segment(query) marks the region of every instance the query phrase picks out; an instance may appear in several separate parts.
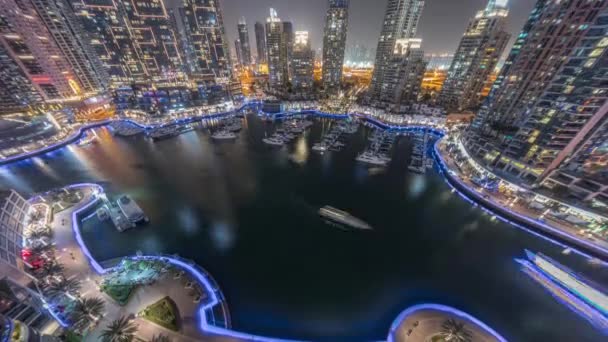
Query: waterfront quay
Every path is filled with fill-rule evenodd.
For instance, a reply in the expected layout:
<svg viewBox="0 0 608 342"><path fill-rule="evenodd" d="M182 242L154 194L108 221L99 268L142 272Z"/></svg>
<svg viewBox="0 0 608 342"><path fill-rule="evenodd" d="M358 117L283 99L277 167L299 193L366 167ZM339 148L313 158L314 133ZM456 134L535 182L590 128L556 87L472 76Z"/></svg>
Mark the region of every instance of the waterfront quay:
<svg viewBox="0 0 608 342"><path fill-rule="evenodd" d="M470 158L457 160L456 154L461 153L462 147L454 136L449 136L437 142L434 151L444 175L450 184L465 195L473 203L490 209L491 214L504 219L511 224L526 229L531 229L551 238L557 239L556 243L562 245L565 253L570 253L571 247L578 252L590 258L598 258L604 261L608 260L608 242L605 237L586 232L584 226L595 222L602 224L608 222L607 218L579 209L564 203L560 203L561 209L566 211L570 216L561 217L548 214L552 211L548 207L534 208L539 203L534 203L537 197L544 198L547 202L551 200L527 190L518 187L498 177L494 178L499 183L498 188L505 188L504 192L495 189L491 190L479 185L473 178L474 170L483 170L478 164L472 165L468 163L476 163ZM565 217L576 217L575 223L563 218ZM488 170L486 174L492 174Z"/></svg>
<svg viewBox="0 0 608 342"><path fill-rule="evenodd" d="M77 324L69 311L79 301L94 298L103 302L103 311L85 327L77 330L85 340L97 341L109 324L122 317L127 317L137 328L137 336L145 341L160 335L168 337L173 341L242 341L239 335L222 334L229 325L229 314L218 285L204 270L192 262L173 255L146 256L142 255L126 256L103 266L92 257L79 232L81 220L104 202L105 196L101 187L95 184L79 184L37 195L29 201L33 207L51 208L51 212L40 217L40 222L32 225L48 225L52 230L54 254L47 262L61 264L60 273L53 276L65 279L76 279L79 283L79 289L66 296L48 297L46 305L50 313L62 327L71 328ZM164 298L170 298L177 316L173 330L142 316L142 311ZM76 200L68 204L57 201L55 194L64 194ZM129 289L128 295L124 298L109 288ZM42 293L44 288L49 279L41 279Z"/></svg>

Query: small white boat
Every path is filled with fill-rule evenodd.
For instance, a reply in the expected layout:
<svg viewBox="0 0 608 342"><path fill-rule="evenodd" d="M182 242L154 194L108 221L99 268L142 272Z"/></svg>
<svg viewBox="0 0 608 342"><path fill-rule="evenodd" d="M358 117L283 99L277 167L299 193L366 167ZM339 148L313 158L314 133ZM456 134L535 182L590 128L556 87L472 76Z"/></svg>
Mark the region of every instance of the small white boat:
<svg viewBox="0 0 608 342"><path fill-rule="evenodd" d="M386 166L388 162L389 161L387 161L372 153L368 152L365 152L361 154L355 159L359 162L380 166Z"/></svg>
<svg viewBox="0 0 608 342"><path fill-rule="evenodd" d="M322 152L328 151L326 150L328 149L327 145L326 145L322 143L316 143L318 144L314 144L312 148L313 151Z"/></svg>
<svg viewBox="0 0 608 342"><path fill-rule="evenodd" d="M276 137L272 136L274 137L266 138L262 139L263 142L269 145L276 146L283 146L285 142L280 137Z"/></svg>
<svg viewBox="0 0 608 342"><path fill-rule="evenodd" d="M349 226L353 228L364 230L371 230L372 228L369 224L360 219L355 217L349 213L335 208L330 206L325 206L319 209L319 215L324 218L337 223Z"/></svg>
<svg viewBox="0 0 608 342"><path fill-rule="evenodd" d="M237 138L236 134L233 133L228 131L219 131L211 135L211 138L215 140L232 140Z"/></svg>

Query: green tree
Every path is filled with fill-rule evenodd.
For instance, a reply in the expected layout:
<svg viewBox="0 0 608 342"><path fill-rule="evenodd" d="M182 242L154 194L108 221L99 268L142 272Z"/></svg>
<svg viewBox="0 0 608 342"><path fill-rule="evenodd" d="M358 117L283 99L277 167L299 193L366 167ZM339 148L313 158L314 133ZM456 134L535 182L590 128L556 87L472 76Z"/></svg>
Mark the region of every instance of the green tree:
<svg viewBox="0 0 608 342"><path fill-rule="evenodd" d="M63 295L70 297L71 299L75 299L75 295L79 292L81 285L80 281L77 279L63 279L60 281L51 283L45 290L45 295L51 298L55 298L59 297Z"/></svg>
<svg viewBox="0 0 608 342"><path fill-rule="evenodd" d="M101 337L102 341L107 342L131 342L135 337L137 330L137 325L132 321L126 317L123 316L109 324L107 328L102 332Z"/></svg>
<svg viewBox="0 0 608 342"><path fill-rule="evenodd" d="M445 321L444 321L441 327L441 333L446 341L455 342L472 342L472 333L466 328L464 323L458 322L451 318Z"/></svg>
<svg viewBox="0 0 608 342"><path fill-rule="evenodd" d="M84 298L78 301L77 302L72 312L71 316L75 329L82 331L88 329L91 324L99 320L103 314L105 305L103 300L97 297L91 298Z"/></svg>

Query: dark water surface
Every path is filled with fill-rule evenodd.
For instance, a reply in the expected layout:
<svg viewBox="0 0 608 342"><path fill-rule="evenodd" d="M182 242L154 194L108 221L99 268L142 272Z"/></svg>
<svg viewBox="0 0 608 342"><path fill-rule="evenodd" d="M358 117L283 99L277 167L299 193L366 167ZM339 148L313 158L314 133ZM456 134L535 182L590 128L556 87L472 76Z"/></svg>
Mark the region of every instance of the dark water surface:
<svg viewBox="0 0 608 342"><path fill-rule="evenodd" d="M522 257L524 248L541 252L606 284L608 280L607 271L595 268L576 255L563 255L560 248L544 240L496 221L453 194L436 172L421 176L406 172L412 145L408 137L401 137L395 146L393 161L386 170L369 169L357 163L354 158L366 146L369 129L360 129L343 151L319 155L309 149L331 125L330 121L317 121L312 130L288 147L270 148L260 141L274 126L249 116L239 139L234 142L213 143L202 129L175 138L154 143L141 137L128 138L112 137L107 129L97 130L101 142L87 147L71 146L43 157L0 168L0 184L27 194L77 182L101 182L110 194L129 193L150 216L151 224L120 234L111 225L91 219L84 223L83 235L92 252L99 261L135 253L139 250L148 253L175 253L194 260L209 271L219 283L228 301L235 329L259 335L318 340L385 340L390 324L403 309L416 303L433 302L454 306L479 318L511 341L599 341L604 338L588 323L554 300L551 296L519 270L513 258ZM323 222L316 211L326 204L348 211L371 224L375 229L370 232L340 230Z"/></svg>

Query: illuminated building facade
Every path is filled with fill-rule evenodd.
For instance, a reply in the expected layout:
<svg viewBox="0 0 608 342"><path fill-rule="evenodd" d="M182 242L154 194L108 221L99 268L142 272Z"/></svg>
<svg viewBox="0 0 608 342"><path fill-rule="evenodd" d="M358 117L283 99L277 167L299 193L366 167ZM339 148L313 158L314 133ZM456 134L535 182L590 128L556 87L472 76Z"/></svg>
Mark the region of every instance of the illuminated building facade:
<svg viewBox="0 0 608 342"><path fill-rule="evenodd" d="M371 100L383 102L392 102L395 97L395 90L398 85L388 81L397 79L394 74L389 74L398 69L393 63L400 60L400 58L395 58L394 53L397 41L403 39L407 39L415 37L420 16L424 6L424 1L418 0L389 0L387 5L380 37L378 43L372 80L369 90L369 96Z"/></svg>
<svg viewBox="0 0 608 342"><path fill-rule="evenodd" d="M3 47L3 53L8 58L3 58L5 63L12 64L11 68L17 65L20 70L20 74L25 75L40 95L46 100L58 100L76 95L81 92L81 86L68 63L35 10L31 2L24 0L0 0L0 43ZM27 91L26 97L31 97L31 92ZM12 91L9 87L1 91ZM12 82L7 79L2 82ZM21 82L23 87L28 87ZM12 96L2 96L7 98Z"/></svg>
<svg viewBox="0 0 608 342"><path fill-rule="evenodd" d="M0 113L8 113L22 110L28 106L37 104L43 100L41 95L33 84L28 78L25 72L17 62L11 56L3 44L0 44Z"/></svg>
<svg viewBox="0 0 608 342"><path fill-rule="evenodd" d="M481 117L476 118L477 124L472 126L464 141L469 152L499 172L533 183L539 183L549 188L566 187L570 194L584 201L591 201L603 198L604 203L608 203L607 144L608 97L605 76L608 72L608 59L606 51L608 47L608 11L606 1L579 2L575 3L547 1L542 9L548 13L533 13L537 17L529 31L529 38L524 41L524 45L516 47L520 54L512 59L507 74L503 74L502 81L507 89L493 89L486 108L497 108L495 112L484 112ZM508 105L513 111L522 108L523 112L501 112L501 108ZM513 103L507 96L519 96L520 103ZM554 31L563 31L560 39L553 37ZM545 49L537 49L539 42L547 42ZM521 77L527 79L532 84L520 84ZM526 89L513 89L514 84L518 84ZM540 70L529 68L532 61ZM507 130L501 124L513 125ZM543 39L539 32L548 36Z"/></svg>
<svg viewBox="0 0 608 342"><path fill-rule="evenodd" d="M349 0L329 0L329 7L327 11L325 25L323 40L323 66L322 73L323 83L326 89L338 88L341 84L345 52L348 24L348 18Z"/></svg>
<svg viewBox="0 0 608 342"><path fill-rule="evenodd" d="M241 57L238 62L242 65L249 65L252 63L250 42L247 23L244 17L239 20L238 27L238 38L240 45Z"/></svg>
<svg viewBox="0 0 608 342"><path fill-rule="evenodd" d="M289 62L292 50L293 38L293 31L291 22L284 22L278 17L277 13L274 9L270 9L270 15L267 19L265 30L266 36L267 53L269 74L269 83L272 90L281 92L286 90L289 82Z"/></svg>
<svg viewBox="0 0 608 342"><path fill-rule="evenodd" d="M292 81L294 92L307 92L312 90L314 78L313 79L314 63L314 50L312 50L308 31L296 31L293 52L291 67L292 69Z"/></svg>
<svg viewBox="0 0 608 342"><path fill-rule="evenodd" d="M566 57L571 55L576 44L594 22L599 12L607 5L606 1L570 1L546 0L538 1L527 22L517 39L510 53L503 69L499 75L487 102L482 108L474 123L474 128L484 133L497 134L500 140L509 140L523 117L536 102L564 62Z"/></svg>
<svg viewBox="0 0 608 342"><path fill-rule="evenodd" d="M56 44L69 64L80 83L84 92L94 93L102 91L108 86L108 76L106 71L98 57L89 44L84 31L67 0L32 0L32 3Z"/></svg>
<svg viewBox="0 0 608 342"><path fill-rule="evenodd" d="M111 82L115 85L126 84L136 82L153 82L176 79L182 66L182 60L173 26L162 0L146 0L134 2L130 0L73 0L72 5L77 15L81 20L90 40L90 44L95 50L108 71Z"/></svg>
<svg viewBox="0 0 608 342"><path fill-rule="evenodd" d="M255 22L255 30L257 57L257 64L267 64L266 36L265 31L265 25L259 22Z"/></svg>
<svg viewBox="0 0 608 342"><path fill-rule="evenodd" d="M230 73L229 60L224 34L221 12L216 2L212 0L185 0L180 8L170 16L162 0L143 0L135 2L131 0L73 0L72 4L77 14L82 20L90 38L93 46L108 70L113 85L128 84L135 82L170 82L183 81L186 77L184 69L195 78L227 77ZM176 33L179 25L182 34ZM191 50L185 51L184 46Z"/></svg>
<svg viewBox="0 0 608 342"><path fill-rule="evenodd" d="M188 32L191 32L185 29L189 26L184 8L182 7L169 9L169 15L172 22L172 25L176 30L178 45L182 54L182 60L184 61L183 68L184 72L189 75L195 73L196 69L196 61L197 59L193 44L191 43L192 39Z"/></svg>
<svg viewBox="0 0 608 342"><path fill-rule="evenodd" d="M218 1L210 0L183 0L183 5L188 25L185 29L191 38L191 42L196 55L196 68L195 79L200 79L215 82L217 78L227 80L231 77L230 55L223 22L223 15Z"/></svg>
<svg viewBox="0 0 608 342"><path fill-rule="evenodd" d="M404 106L410 106L416 102L421 91L421 86L426 68L426 62L424 56L424 52L421 47L423 41L418 38L411 38L407 39L401 39L396 41L392 59L387 63L385 71L385 82L387 82L383 98L386 102L390 103L393 108Z"/></svg>
<svg viewBox="0 0 608 342"><path fill-rule="evenodd" d="M15 269L22 270L21 251L23 247L23 231L29 209L29 203L15 191L0 194L0 263L7 265Z"/></svg>
<svg viewBox="0 0 608 342"><path fill-rule="evenodd" d="M486 8L478 12L470 22L461 40L449 70L438 101L447 111L461 111L479 107L483 99L482 94L487 81L497 64L510 38L510 34L506 30L506 21L508 14L505 1L490 0Z"/></svg>
<svg viewBox="0 0 608 342"><path fill-rule="evenodd" d="M426 55L425 59L426 58L428 62L427 67L428 70L445 70L449 69L451 65L454 58L453 54L444 53L442 54L434 54Z"/></svg>
<svg viewBox="0 0 608 342"><path fill-rule="evenodd" d="M243 65L243 61L242 48L241 43L239 39L234 40L235 52L236 63L239 65Z"/></svg>

